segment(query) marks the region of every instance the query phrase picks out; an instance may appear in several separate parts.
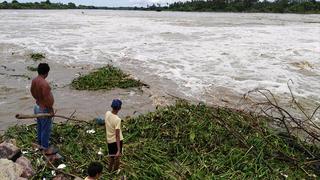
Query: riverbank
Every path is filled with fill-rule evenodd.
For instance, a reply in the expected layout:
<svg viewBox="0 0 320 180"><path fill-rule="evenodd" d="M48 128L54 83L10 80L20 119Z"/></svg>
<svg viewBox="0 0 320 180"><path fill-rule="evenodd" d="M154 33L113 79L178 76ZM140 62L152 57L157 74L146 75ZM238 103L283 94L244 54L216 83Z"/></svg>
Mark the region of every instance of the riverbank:
<svg viewBox="0 0 320 180"><path fill-rule="evenodd" d="M78 6L71 2L67 4L59 3L52 3L48 0L40 3L37 2L33 3L32 2L26 3L20 3L17 1L13 1L11 4L5 1L0 4L0 9L84 9L107 10L121 10L158 11L156 12L165 11L176 11L199 12L226 12L255 13L287 13L310 14L320 14L320 3L316 1L306 1L302 2L296 1L287 1L283 0L277 1L262 1L264 2L256 1L201 1L196 1L176 2L162 6L158 4L147 5L147 7L136 7L138 6L131 7L102 7L90 6L78 5Z"/></svg>
<svg viewBox="0 0 320 180"><path fill-rule="evenodd" d="M212 108L209 104L220 106L233 104L238 109L244 104L241 97L247 91L258 88L267 88L272 90L277 98L294 110L300 109L291 106L292 100L287 88L288 79L294 80L299 102L315 105L319 102L319 81L318 40L313 38L318 30L319 16L261 14L179 13L166 12L161 13L100 11L59 11L0 11L7 26L0 27L1 50L0 107L1 128L34 121L18 121L13 118L16 113L32 113L33 102L29 90L32 77L36 76L36 72L30 70L37 64L28 56L32 53L43 53L52 68L48 79L53 88L58 114L70 115L76 110L74 115L79 119L90 120L105 113L113 98L120 98L125 101L120 116L124 120L125 146L123 160L123 170L119 176L125 176L133 179L153 177L176 178L196 178L203 179L208 173L209 178L264 178L277 179L289 177L308 178L317 178L319 150L313 146L308 146L294 138L287 139L287 134L281 135L276 130L265 125L267 119L221 107ZM68 166L63 170L84 177L86 163L96 160L102 161L105 166L108 162L100 154L106 154L104 129L93 122L72 124L55 124L53 144L58 146ZM139 90L135 89L87 92L72 90L69 85L75 78L107 64L113 64L149 84L150 88ZM11 128L6 133L6 138L16 138L20 146L33 160L40 176L52 177L52 169L47 167L41 156L31 148L31 143L35 141L35 125L27 126L22 125ZM171 104L178 98L188 99L192 104L183 102L173 106L166 106L156 110L156 106ZM287 123L295 129L301 129L297 124ZM117 176L104 173L105 178ZM299 148L303 144L307 149Z"/></svg>
<svg viewBox="0 0 320 180"><path fill-rule="evenodd" d="M190 179L194 178L199 179L209 178L238 179L279 179L283 178L316 179L320 175L318 158L320 158L320 149L314 145L306 145L304 142L269 128L270 119L224 108L212 108L203 104L193 105L184 101L179 101L174 105L160 108L155 111L138 116L123 119L122 125L124 137L124 143L121 170L119 174L108 173L105 168L101 179L116 178L141 179L155 178L160 179ZM59 148L64 160L59 162L54 166L64 163L66 167L61 171L82 177L86 176L86 168L91 161L100 161L106 168L108 163L106 155L107 151L104 126L100 126L93 121L87 123L70 123L54 124L51 142ZM25 156L30 157L37 172L34 179L51 178L60 172L53 171L53 167L47 166L42 156L32 149L32 144L35 140L36 126L16 126L9 129L3 138L9 139L13 138L17 140L17 145L25 152Z"/></svg>
<svg viewBox="0 0 320 180"><path fill-rule="evenodd" d="M51 69L49 73L48 80L50 83L55 100L55 109L58 114L70 115L72 114L79 119L93 119L99 116L104 116L105 112L109 109L112 99L117 98L122 99L124 103L123 110L120 114L121 117L134 116L151 111L154 111L156 106L160 105L164 105L175 100L174 98L166 97L161 97L153 94L151 89L144 87L139 89L135 88L121 89L117 88L109 91L102 90L94 91L80 91L70 88L70 83L81 74L85 74L91 71L100 65L76 64L61 64L55 63L51 56L46 54L46 58L41 61L49 63ZM29 114L33 114L34 101L30 93L30 85L32 78L36 77L37 71L30 71L30 67L36 67L40 61L34 61L29 55L35 52L10 44L1 44L0 49L0 56L2 57L0 71L0 134L3 134L7 128L16 124L29 124L34 123L34 120L17 120L14 118L16 113ZM60 118L55 121L62 121Z"/></svg>
<svg viewBox="0 0 320 180"><path fill-rule="evenodd" d="M146 179L150 178L163 179L203 179L207 178L240 179L278 179L282 178L317 179L320 169L319 127L312 116L317 113L318 107L311 116L306 115L306 120L294 117L279 105L273 94L268 91L258 90L248 93L244 99L251 99L254 92L261 94L268 101L253 102L253 108L258 109L264 116L250 110L246 112L223 107L211 107L203 103L191 103L180 99L172 105L159 104L152 112L133 114L122 119L122 128L125 139L123 149L121 169L119 173L103 171L102 179L118 178L123 179ZM31 160L33 168L37 173L31 178L36 179L52 179L63 176L66 180L76 177L87 177L86 169L90 162L99 161L104 167L108 167L108 151L105 140L105 127L94 120L58 121L55 118L51 138L51 144L59 149L59 154L64 158L49 164L46 158L34 148L36 137L36 124L18 125L9 128L2 137L0 134L0 141L9 140L15 142L25 156ZM100 89L106 89L110 91L100 91L106 94L112 93L112 89L118 86L126 88L128 84L138 87L139 91L144 92L141 88L147 85L138 80L130 79L128 74L124 73L120 70L109 65L78 76L71 82L76 82L73 87L80 90L86 89L96 91ZM293 103L303 110L291 93ZM116 84L102 80L96 83L97 79L105 79L105 77ZM311 133L310 128L316 128ZM300 127L296 132L296 125ZM117 93L122 89L116 89ZM122 102L128 102L125 98ZM46 59L45 54L42 59Z"/></svg>
<svg viewBox="0 0 320 180"><path fill-rule="evenodd" d="M142 83L140 88L129 88L125 89L115 88L107 90L83 91L76 90L78 87L72 87L72 82L83 75L88 74L100 67L105 67L101 63L94 64L82 63L57 63L56 57L50 55L40 51L35 51L12 44L1 44L0 46L0 55L1 59L0 74L0 134L3 134L10 127L15 125L32 124L36 122L32 119L20 120L15 119L15 114L32 114L35 101L32 97L30 91L31 79L37 76L36 67L41 62L45 62L49 63L51 69L47 79L50 84L55 100L55 109L57 113L68 116L72 115L77 119L91 120L97 117L104 117L105 112L109 109L112 99L117 98L124 100L123 109L120 114L120 117L124 118L128 116L135 116L156 110L156 106L164 106L174 104L175 100L181 98L173 94L169 94L165 91L150 87ZM213 98L212 104L227 105L232 106L232 98L240 98L235 95L231 96L232 92L229 91L229 96L225 97ZM32 58L36 54L41 54L42 58ZM223 93L219 91L221 96L226 94L228 90L226 88ZM167 89L174 89L175 86L167 85ZM56 117L55 122L65 121ZM151 76L148 78L156 78Z"/></svg>
<svg viewBox="0 0 320 180"><path fill-rule="evenodd" d="M250 12L257 13L290 13L313 14L320 14L320 2L314 1L306 1L302 2L294 1L287 1L281 0L279 1L234 1L230 2L226 1L225 2L217 1L197 1L175 2L169 6L168 10L177 11L185 11L208 12L237 12L252 13Z"/></svg>

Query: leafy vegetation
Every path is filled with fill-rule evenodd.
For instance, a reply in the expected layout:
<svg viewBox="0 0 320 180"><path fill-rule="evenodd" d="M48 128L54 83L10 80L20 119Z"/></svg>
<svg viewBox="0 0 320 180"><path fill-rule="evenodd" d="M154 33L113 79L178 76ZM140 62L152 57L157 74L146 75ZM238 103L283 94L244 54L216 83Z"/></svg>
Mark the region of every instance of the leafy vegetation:
<svg viewBox="0 0 320 180"><path fill-rule="evenodd" d="M95 90L104 89L109 90L115 88L123 88L140 87L144 85L143 83L130 77L129 75L123 72L118 68L108 65L108 66L97 69L97 70L86 75L81 76L73 80L71 84L72 87L78 90Z"/></svg>
<svg viewBox="0 0 320 180"><path fill-rule="evenodd" d="M255 12L278 13L320 13L320 2L312 0L303 1L299 1L293 0L292 1L286 0L264 1L252 0L246 0L240 1L238 0L234 1L222 0L224 1L216 0L195 0L191 1L181 2L177 2L170 4L168 9L174 11L207 11L230 12Z"/></svg>
<svg viewBox="0 0 320 180"><path fill-rule="evenodd" d="M318 147L306 144L307 149L301 149L299 144L304 143L294 138L289 138L285 135L280 135L267 127L267 119L225 109L219 108L215 109L202 104L194 105L181 101L175 105L161 108L156 111L133 118L125 119L123 123L124 145L124 152L122 158L121 171L119 175L110 174L104 169L102 179L119 178L125 176L131 179L280 179L286 177L290 179L305 179L316 178L319 174L319 164L313 164L314 160L309 157L307 151L311 152L319 158L320 152ZM107 167L107 156L97 155L101 148L102 153L107 154L104 126L98 126L94 122L69 124L54 124L51 142L60 149L61 154L65 157L63 162L68 166L64 171L85 177L85 170L88 164L93 161L100 161ZM36 138L36 126L16 126L9 129L5 134L5 138L15 138L20 147L29 152L27 156L32 159L33 166L37 168L37 174L33 179L39 179L43 177L52 178L51 169L46 167L41 155L31 150L31 144ZM94 129L97 133L91 134L85 132L90 129Z"/></svg>
<svg viewBox="0 0 320 180"><path fill-rule="evenodd" d="M41 53L32 53L31 55L30 53L30 58L34 60L35 61L39 61L45 58L45 55Z"/></svg>

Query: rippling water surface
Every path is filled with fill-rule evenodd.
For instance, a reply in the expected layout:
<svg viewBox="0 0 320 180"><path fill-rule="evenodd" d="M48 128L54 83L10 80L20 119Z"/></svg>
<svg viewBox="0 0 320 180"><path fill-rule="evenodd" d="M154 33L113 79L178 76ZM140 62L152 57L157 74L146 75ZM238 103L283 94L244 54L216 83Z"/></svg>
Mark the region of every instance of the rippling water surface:
<svg viewBox="0 0 320 180"><path fill-rule="evenodd" d="M70 64L103 64L112 63L128 71L154 87L189 98L203 101L207 101L208 97L215 96L218 90L237 92L235 93L242 94L255 88L267 88L280 95L288 91L286 82L291 78L294 82L294 89L297 95L307 99L320 101L320 15L270 14L220 13L147 12L131 11L101 11L59 10L37 11L33 10L11 11L0 10L0 43L14 44L33 51L45 52L50 58L59 63Z"/></svg>

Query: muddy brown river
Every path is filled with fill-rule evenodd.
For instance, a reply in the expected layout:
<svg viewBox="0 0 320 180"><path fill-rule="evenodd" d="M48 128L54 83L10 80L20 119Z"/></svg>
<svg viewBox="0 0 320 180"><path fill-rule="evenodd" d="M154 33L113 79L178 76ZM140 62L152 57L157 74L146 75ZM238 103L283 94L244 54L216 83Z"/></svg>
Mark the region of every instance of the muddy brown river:
<svg viewBox="0 0 320 180"><path fill-rule="evenodd" d="M286 101L290 99L287 83L290 78L293 82L292 87L295 94L300 101L311 107L320 103L320 15L281 14L213 13L155 12L128 11L80 10L0 10L0 127L1 131L12 125L24 122L30 123L34 120L17 121L13 116L17 113L31 113L34 102L29 91L31 79L36 76L35 72L28 71L26 67L38 65L28 57L31 52L40 52L46 54L45 61L50 64L51 70L48 79L52 86L54 96L56 100L55 107L59 114L69 115L75 111L78 118L91 119L99 115L103 115L113 98L121 98L125 103L120 117L130 116L154 110L155 106L171 103L175 96L197 102L202 101L209 104L237 107L239 101L243 94L255 88L267 88ZM107 64L112 64L131 74L135 77L150 85L149 89L145 88L141 90L136 89L88 92L71 90L69 86L72 79L95 68Z"/></svg>

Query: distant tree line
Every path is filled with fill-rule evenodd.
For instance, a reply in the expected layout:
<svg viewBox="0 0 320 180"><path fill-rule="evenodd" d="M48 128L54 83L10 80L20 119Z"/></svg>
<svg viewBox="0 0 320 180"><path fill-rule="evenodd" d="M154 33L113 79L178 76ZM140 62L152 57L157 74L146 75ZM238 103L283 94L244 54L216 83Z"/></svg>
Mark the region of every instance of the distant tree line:
<svg viewBox="0 0 320 180"><path fill-rule="evenodd" d="M12 2L10 3L6 1L4 1L1 3L0 4L0 9L93 9L96 7L92 6L84 6L82 5L76 6L74 3L70 2L68 4L58 3L51 3L50 0L48 0L41 2L33 2L35 3L30 2L24 3L20 3L16 0L12 0Z"/></svg>
<svg viewBox="0 0 320 180"><path fill-rule="evenodd" d="M102 9L121 10L156 10L160 8L162 9L166 9L168 7L162 7L154 5L146 7L99 7L93 6L77 5L71 2L67 4L59 3L53 3L48 0L40 2L33 2L21 3L16 0L12 0L12 2L3 1L0 5L0 9Z"/></svg>
<svg viewBox="0 0 320 180"><path fill-rule="evenodd" d="M71 2L67 4L59 3L53 3L48 0L40 2L33 2L21 3L16 0L12 0L12 2L3 1L0 5L0 9L101 9L120 10L160 10L166 9L169 7L161 7L160 4L155 5L155 4L145 7L99 7L93 6L77 5Z"/></svg>
<svg viewBox="0 0 320 180"><path fill-rule="evenodd" d="M183 2L177 2L163 6L159 4L154 4L150 6L144 7L102 7L88 6L80 5L78 6L71 2L67 4L59 3L52 3L48 0L42 2L38 2L20 3L16 0L12 0L12 2L10 3L6 1L0 3L0 9L100 9L123 10L143 10L160 11L164 10L175 11L197 11L201 12L206 11L211 12L254 12L277 13L320 13L320 2L315 0L276 0L272 2L264 0L265 1L253 0L194 0Z"/></svg>
<svg viewBox="0 0 320 180"><path fill-rule="evenodd" d="M204 11L227 12L256 12L277 13L320 13L320 2L313 0L276 0L272 2L264 0L265 1L253 0L191 0L193 1L180 2L176 2L169 5L168 10L175 11Z"/></svg>

